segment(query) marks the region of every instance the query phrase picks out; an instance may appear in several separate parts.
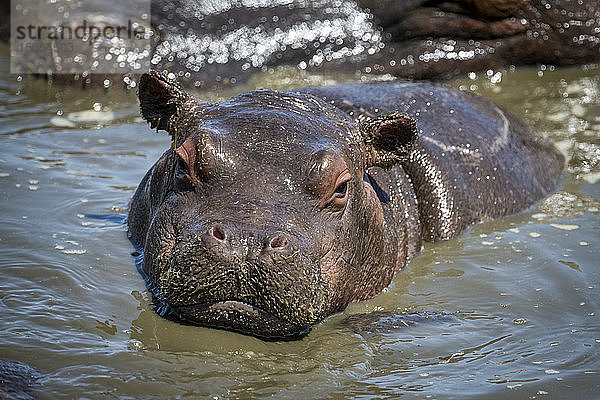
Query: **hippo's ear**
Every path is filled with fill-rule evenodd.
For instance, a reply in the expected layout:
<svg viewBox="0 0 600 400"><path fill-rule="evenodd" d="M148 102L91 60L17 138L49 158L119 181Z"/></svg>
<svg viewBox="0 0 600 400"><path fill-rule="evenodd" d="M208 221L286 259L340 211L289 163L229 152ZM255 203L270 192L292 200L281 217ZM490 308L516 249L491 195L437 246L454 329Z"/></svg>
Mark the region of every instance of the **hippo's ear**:
<svg viewBox="0 0 600 400"><path fill-rule="evenodd" d="M376 117L368 117L360 121L360 129L368 149L368 157L367 162L368 166L377 166L388 168L401 161L407 158L417 137L417 129L416 120L405 114L399 113L392 113Z"/></svg>
<svg viewBox="0 0 600 400"><path fill-rule="evenodd" d="M174 119L183 112L182 111L192 97L185 92L176 80L170 78L165 70L161 73L155 71L151 71L142 75L139 82L138 96L140 101L141 113L144 119L150 123L151 127L160 130L164 130L174 135L175 126Z"/></svg>

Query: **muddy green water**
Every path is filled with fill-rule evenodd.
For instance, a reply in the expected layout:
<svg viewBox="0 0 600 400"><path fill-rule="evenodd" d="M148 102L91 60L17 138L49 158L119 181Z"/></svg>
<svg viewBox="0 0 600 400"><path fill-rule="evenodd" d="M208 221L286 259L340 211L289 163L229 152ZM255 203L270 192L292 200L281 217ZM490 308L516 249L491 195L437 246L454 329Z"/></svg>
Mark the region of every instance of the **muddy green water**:
<svg viewBox="0 0 600 400"><path fill-rule="evenodd" d="M303 340L292 342L265 342L229 332L182 325L159 318L151 309L151 297L135 267L124 225L118 221L126 212L128 202L140 178L170 143L166 136L151 131L138 117L134 92L50 88L43 82L8 75L8 59L4 50L0 66L0 356L27 362L45 374L35 392L40 399L274 398L278 399L347 398L461 398L567 398L588 399L600 397L600 107L600 69L578 68L555 70L521 69L479 76L448 84L488 96L525 119L541 133L553 139L570 158L558 191L525 213L474 226L455 240L427 246L379 297L352 306L318 326ZM361 330L341 322L349 315L374 311L450 313L457 319L422 322L409 328L391 328L383 324ZM278 88L331 83L356 77L301 76L293 68L261 75L237 91L260 87ZM87 214L114 215L116 221L87 218ZM231 93L202 94L211 100Z"/></svg>

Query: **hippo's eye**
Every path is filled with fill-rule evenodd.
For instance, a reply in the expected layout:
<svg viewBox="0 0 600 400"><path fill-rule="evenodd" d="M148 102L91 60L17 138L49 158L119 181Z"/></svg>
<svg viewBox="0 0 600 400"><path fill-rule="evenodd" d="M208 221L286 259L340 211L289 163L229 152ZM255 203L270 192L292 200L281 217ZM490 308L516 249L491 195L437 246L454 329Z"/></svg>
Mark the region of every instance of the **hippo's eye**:
<svg viewBox="0 0 600 400"><path fill-rule="evenodd" d="M329 206L336 212L340 212L344 210L346 206L348 199L348 183L351 179L351 176L348 170L344 170L339 176L336 180L336 185L334 190L329 201Z"/></svg>
<svg viewBox="0 0 600 400"><path fill-rule="evenodd" d="M186 163L182 159L178 157L176 162L174 174L173 189L177 192L181 192L193 190L193 185L190 178L190 172L188 167Z"/></svg>
<svg viewBox="0 0 600 400"><path fill-rule="evenodd" d="M310 194L313 194L319 208L332 214L339 219L343 214L353 187L350 183L352 178L348 165L342 156L333 150L320 150L311 155L306 165L307 169L306 187Z"/></svg>
<svg viewBox="0 0 600 400"><path fill-rule="evenodd" d="M337 195L345 196L347 191L347 182L344 182L337 186L335 193Z"/></svg>
<svg viewBox="0 0 600 400"><path fill-rule="evenodd" d="M187 175L189 175L189 171L187 166L185 162L179 158L177 159L176 168L176 178L179 179L183 178Z"/></svg>

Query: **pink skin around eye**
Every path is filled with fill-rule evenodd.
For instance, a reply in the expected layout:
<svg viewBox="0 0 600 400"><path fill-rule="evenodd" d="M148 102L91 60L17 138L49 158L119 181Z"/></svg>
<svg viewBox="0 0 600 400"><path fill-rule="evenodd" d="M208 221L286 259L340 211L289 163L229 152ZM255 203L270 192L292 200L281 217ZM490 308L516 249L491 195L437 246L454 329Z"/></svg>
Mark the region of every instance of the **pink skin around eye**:
<svg viewBox="0 0 600 400"><path fill-rule="evenodd" d="M195 173L193 167L195 162L196 154L196 145L194 139L190 135L184 142L184 143L175 150L177 154L186 165L191 174Z"/></svg>
<svg viewBox="0 0 600 400"><path fill-rule="evenodd" d="M328 206L337 201L339 206L346 197L345 195L336 192L343 183L350 181L351 177L348 167L345 161L340 155L328 153L318 162L311 176L308 186L309 190L317 196L318 205L320 208Z"/></svg>

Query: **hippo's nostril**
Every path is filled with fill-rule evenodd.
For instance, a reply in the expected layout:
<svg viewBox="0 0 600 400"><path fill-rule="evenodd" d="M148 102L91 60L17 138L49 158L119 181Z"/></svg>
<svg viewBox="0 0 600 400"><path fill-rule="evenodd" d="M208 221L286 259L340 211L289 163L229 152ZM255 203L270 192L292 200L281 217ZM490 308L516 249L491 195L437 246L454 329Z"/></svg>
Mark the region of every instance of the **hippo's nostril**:
<svg viewBox="0 0 600 400"><path fill-rule="evenodd" d="M278 235L270 239L269 246L274 249L278 248L282 248L286 246L288 242L286 237L283 235Z"/></svg>
<svg viewBox="0 0 600 400"><path fill-rule="evenodd" d="M215 238L221 241L223 241L226 239L226 235L223 228L218 225L216 225L209 229L209 234L213 236Z"/></svg>

